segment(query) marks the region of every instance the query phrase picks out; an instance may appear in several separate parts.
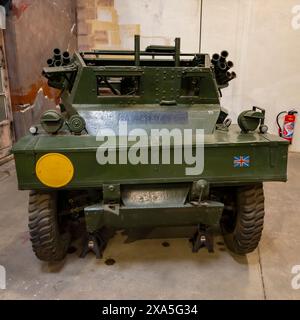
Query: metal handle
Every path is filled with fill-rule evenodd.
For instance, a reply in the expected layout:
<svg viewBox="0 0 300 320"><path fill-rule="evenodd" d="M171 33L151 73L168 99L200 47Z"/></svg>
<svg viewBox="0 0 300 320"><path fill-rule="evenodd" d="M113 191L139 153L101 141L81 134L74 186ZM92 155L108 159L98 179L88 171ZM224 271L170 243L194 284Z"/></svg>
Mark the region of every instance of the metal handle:
<svg viewBox="0 0 300 320"><path fill-rule="evenodd" d="M160 105L164 106L168 106L177 105L177 102L174 100L169 100L171 101L166 100L162 100L160 103Z"/></svg>

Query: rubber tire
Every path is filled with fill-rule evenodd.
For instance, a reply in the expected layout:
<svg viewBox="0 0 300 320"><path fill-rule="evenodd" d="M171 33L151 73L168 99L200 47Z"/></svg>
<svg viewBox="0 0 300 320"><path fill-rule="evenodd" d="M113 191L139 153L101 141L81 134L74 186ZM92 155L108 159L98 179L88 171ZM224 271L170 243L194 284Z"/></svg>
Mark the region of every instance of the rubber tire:
<svg viewBox="0 0 300 320"><path fill-rule="evenodd" d="M260 241L263 229L265 211L264 213L264 199L263 184L258 184L256 185L237 188L235 200L235 215L230 219L235 219L234 223L234 229L229 232L225 220L221 220L221 227L226 245L233 252L240 255L244 255L253 251L257 248Z"/></svg>
<svg viewBox="0 0 300 320"><path fill-rule="evenodd" d="M29 228L31 241L33 250L38 259L49 262L55 262L63 260L65 258L70 242L70 234L67 232L61 235L59 228L57 210L57 194L53 192L46 193L31 191L29 197Z"/></svg>

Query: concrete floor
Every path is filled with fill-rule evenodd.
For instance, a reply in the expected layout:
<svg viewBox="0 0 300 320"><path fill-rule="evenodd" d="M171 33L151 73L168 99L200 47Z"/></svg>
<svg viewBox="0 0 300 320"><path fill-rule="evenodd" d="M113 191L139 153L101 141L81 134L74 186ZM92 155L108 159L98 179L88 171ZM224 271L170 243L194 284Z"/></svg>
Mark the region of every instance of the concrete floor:
<svg viewBox="0 0 300 320"><path fill-rule="evenodd" d="M28 192L17 191L15 174L12 164L0 167L0 264L6 268L7 276L7 290L0 290L0 299L155 299L300 299L300 291L292 288L291 283L293 276L291 270L294 265L300 265L300 220L299 216L300 200L300 154L291 153L289 159L289 183L265 183L266 209L266 217L264 233L259 249L246 257L233 256L223 247L221 236L216 237L216 253L210 254L204 250L195 255L191 253L187 239L169 239L170 247L164 247L160 239L138 241L124 245L124 236L118 234L109 244L104 254L104 260L97 261L92 254L83 259L79 259L77 252L69 255L62 264L49 264L38 261L32 253L27 228L27 208ZM104 263L107 258L113 258L116 262L112 267Z"/></svg>

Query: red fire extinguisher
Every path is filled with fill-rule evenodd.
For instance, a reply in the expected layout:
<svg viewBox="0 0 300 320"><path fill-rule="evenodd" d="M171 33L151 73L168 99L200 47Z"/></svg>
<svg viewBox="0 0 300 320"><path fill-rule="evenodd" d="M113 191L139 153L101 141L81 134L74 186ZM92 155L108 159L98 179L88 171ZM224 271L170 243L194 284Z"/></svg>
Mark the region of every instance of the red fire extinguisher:
<svg viewBox="0 0 300 320"><path fill-rule="evenodd" d="M295 125L296 119L296 115L298 112L294 110L289 110L291 111L283 111L281 112L277 115L276 120L279 130L279 136L289 141L292 143L294 132ZM279 117L283 114L285 114L283 125L281 126L279 122Z"/></svg>

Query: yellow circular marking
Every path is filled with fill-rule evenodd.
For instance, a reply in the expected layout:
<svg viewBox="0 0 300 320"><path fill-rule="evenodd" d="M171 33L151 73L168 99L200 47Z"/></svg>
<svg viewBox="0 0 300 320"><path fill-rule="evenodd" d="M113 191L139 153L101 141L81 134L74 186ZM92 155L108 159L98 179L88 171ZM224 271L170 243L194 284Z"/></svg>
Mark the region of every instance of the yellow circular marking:
<svg viewBox="0 0 300 320"><path fill-rule="evenodd" d="M74 168L72 163L70 159L63 155L58 153L50 153L41 157L38 161L36 165L36 174L39 180L45 185L49 187L55 188L59 188L64 186L68 184L72 180L74 173Z"/></svg>

